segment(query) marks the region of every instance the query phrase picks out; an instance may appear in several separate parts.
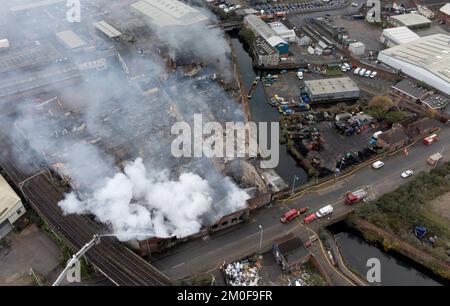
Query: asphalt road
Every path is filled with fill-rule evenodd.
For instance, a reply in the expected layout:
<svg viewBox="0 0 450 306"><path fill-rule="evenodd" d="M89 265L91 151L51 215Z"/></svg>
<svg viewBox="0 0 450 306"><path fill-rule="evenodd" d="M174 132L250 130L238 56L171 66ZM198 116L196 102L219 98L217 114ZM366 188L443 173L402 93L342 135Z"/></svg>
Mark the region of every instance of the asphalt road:
<svg viewBox="0 0 450 306"><path fill-rule="evenodd" d="M263 234L262 251L270 249L273 240L292 231L297 230L299 226L297 222L283 224L278 220L286 210L286 206L298 208L308 206L311 212L331 203L335 208L333 215L343 214L351 208L343 204L343 197L346 192L363 187L369 189L369 198L374 199L385 193L395 190L398 186L409 181L400 177L401 172L407 169L412 169L417 173L421 171L428 171L432 168L426 162L426 158L433 153L443 152L445 162L450 160L450 128L443 128L439 135L440 141L430 146L426 146L419 142L412 146L407 157L402 152L384 159L385 165L382 169L374 170L369 165L338 181L333 185L313 192L307 193L300 197L284 204L262 209L254 213L249 221L223 232L210 236L206 239L194 241L175 247L152 263L168 276L174 279L179 279L202 272L211 271L216 268L224 261L232 261L251 253L260 251L259 247L261 232L259 225L263 227ZM316 221L313 227L319 226L321 221Z"/></svg>

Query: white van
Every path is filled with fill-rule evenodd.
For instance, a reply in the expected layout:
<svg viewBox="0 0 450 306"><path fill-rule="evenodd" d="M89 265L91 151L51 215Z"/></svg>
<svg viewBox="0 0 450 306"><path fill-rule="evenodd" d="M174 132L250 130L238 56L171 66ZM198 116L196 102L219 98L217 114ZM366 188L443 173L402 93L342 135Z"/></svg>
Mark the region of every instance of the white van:
<svg viewBox="0 0 450 306"><path fill-rule="evenodd" d="M332 205L328 205L320 209L316 212L316 216L317 218L321 218L332 213L334 209Z"/></svg>
<svg viewBox="0 0 450 306"><path fill-rule="evenodd" d="M364 68L362 69L361 70L359 73L360 76L364 76L366 71L368 71Z"/></svg>
<svg viewBox="0 0 450 306"><path fill-rule="evenodd" d="M362 68L358 67L352 72L356 75L358 75L361 69Z"/></svg>

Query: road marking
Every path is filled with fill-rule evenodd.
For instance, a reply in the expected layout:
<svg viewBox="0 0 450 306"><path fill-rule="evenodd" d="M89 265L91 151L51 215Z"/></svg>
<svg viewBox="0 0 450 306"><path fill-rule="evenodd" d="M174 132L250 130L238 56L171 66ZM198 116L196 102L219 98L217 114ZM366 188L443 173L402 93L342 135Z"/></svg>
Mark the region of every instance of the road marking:
<svg viewBox="0 0 450 306"><path fill-rule="evenodd" d="M179 264L178 264L172 267L171 269L175 269L185 264L184 262Z"/></svg>

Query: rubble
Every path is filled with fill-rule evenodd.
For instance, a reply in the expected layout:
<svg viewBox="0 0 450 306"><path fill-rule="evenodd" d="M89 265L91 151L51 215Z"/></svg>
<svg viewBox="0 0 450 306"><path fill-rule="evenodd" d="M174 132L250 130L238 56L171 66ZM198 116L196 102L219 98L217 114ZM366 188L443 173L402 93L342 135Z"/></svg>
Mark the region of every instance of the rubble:
<svg viewBox="0 0 450 306"><path fill-rule="evenodd" d="M258 284L261 279L259 272L261 266L259 261L254 261L250 259L243 260L232 263L225 265L222 270L224 274L226 280L228 285L235 286L258 286Z"/></svg>

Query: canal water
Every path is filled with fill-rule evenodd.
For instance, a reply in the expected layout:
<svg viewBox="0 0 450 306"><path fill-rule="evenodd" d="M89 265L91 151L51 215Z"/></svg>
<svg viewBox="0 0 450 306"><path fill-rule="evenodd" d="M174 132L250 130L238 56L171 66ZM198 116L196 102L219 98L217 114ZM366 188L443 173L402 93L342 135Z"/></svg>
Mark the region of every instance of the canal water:
<svg viewBox="0 0 450 306"><path fill-rule="evenodd" d="M278 174L292 187L295 175L298 178L295 183L295 187L307 183L308 179L308 175L304 169L300 166L299 166L295 160L287 151L286 145L280 145L280 158L278 166L275 169ZM262 82L259 82L258 86L249 103L253 121L257 123L260 122L267 122L270 127L270 122L278 122L280 118L279 112L273 107L268 104L266 98ZM249 90L256 76L260 73L254 70L252 64L252 60L244 48L242 43L235 36L231 40L236 53L237 61L241 76L245 86L246 92Z"/></svg>
<svg viewBox="0 0 450 306"><path fill-rule="evenodd" d="M435 286L450 285L450 281L445 280L432 273L431 271L408 258L398 253L391 251L386 252L379 246L368 243L359 232L346 226L344 222L341 222L328 228L334 235L344 260L344 262L365 279L366 274L370 267L366 266L368 259L372 258L376 258L380 260L381 268L381 285L388 286Z"/></svg>

